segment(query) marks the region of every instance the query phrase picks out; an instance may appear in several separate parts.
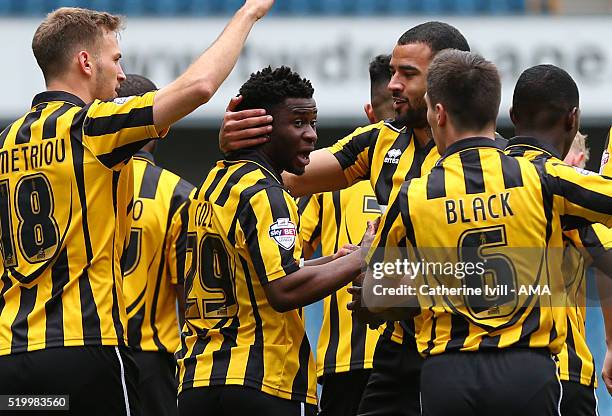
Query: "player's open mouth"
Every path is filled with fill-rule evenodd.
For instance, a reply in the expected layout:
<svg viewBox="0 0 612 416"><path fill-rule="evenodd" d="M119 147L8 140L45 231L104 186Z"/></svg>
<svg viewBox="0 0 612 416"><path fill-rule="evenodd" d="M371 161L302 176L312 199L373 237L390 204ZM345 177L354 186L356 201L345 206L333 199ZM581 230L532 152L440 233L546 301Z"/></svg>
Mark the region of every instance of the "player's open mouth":
<svg viewBox="0 0 612 416"><path fill-rule="evenodd" d="M310 151L306 151L308 152L302 152L297 154L297 158L300 164L301 164L304 166L308 165L310 163L310 159L309 154L310 156Z"/></svg>

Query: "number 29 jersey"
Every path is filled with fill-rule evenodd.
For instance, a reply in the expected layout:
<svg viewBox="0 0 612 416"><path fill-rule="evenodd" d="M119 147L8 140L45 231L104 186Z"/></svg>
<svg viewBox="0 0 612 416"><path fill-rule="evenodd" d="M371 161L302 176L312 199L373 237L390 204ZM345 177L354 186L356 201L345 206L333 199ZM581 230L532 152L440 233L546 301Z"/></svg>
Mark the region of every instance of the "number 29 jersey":
<svg viewBox="0 0 612 416"><path fill-rule="evenodd" d="M282 313L276 312L268 302L263 286L298 270L301 251L301 242L297 232L299 225L298 209L294 200L282 187L281 179L265 161L251 151L236 154L230 159L218 162L195 193L189 207L185 284L186 303L185 324L182 329L180 349L177 354L179 370L179 392L190 388L226 385L239 385L255 389L280 398L316 404L316 378L314 362L299 309Z"/></svg>

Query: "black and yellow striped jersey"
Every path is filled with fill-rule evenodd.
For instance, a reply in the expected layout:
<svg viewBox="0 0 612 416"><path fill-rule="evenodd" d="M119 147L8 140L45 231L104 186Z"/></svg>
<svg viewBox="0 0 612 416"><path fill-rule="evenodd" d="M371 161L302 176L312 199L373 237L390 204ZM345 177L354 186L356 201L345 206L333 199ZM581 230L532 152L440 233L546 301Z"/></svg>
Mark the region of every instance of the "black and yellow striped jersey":
<svg viewBox="0 0 612 416"><path fill-rule="evenodd" d="M612 140L609 138L612 133L612 128L611 128L608 135L603 153L601 162L601 166L600 173L607 176L612 176L612 163L610 160L610 156L612 153Z"/></svg>
<svg viewBox="0 0 612 416"><path fill-rule="evenodd" d="M585 217L590 221L612 226L612 180L596 175L585 175L564 164L541 160L532 162L524 158L509 157L489 138L469 138L453 144L428 175L404 183L397 197L385 214L369 255L369 264L375 268L393 248L404 247L413 262L421 264L425 273L416 274L417 297L421 308L417 330L417 346L422 355L434 355L450 351L471 351L512 347L547 348L554 353L560 353L567 331L567 307L559 307L566 299L559 258L553 256L553 248L563 249L561 216ZM462 264L462 274L453 274L452 269L459 270ZM446 273L446 264L451 264L451 271ZM435 265L445 265L443 273ZM547 297L544 288L553 294ZM496 292L487 291L488 286Z"/></svg>
<svg viewBox="0 0 612 416"><path fill-rule="evenodd" d="M361 181L344 190L323 193L301 198L298 204L300 215L300 233L304 243L317 247L320 241L323 256L332 255L345 244L359 244L367 226L367 221L376 219L381 213L370 183L366 181ZM324 299L323 320L318 340L316 359L318 377L328 374L340 373L355 370L372 368L374 351L379 335L377 331L371 329L365 324L353 318L346 306L352 299L346 289L350 284Z"/></svg>
<svg viewBox="0 0 612 416"><path fill-rule="evenodd" d="M133 219L128 249L123 263L124 277L124 292L128 321L127 333L129 346L137 350L175 352L179 344L179 330L176 312L176 286L184 283L184 275L187 232L187 211L180 212L189 199L189 194L194 188L191 184L169 171L156 166L152 154L140 150L133 158L134 162L135 197L133 211Z"/></svg>
<svg viewBox="0 0 612 416"><path fill-rule="evenodd" d="M600 224L594 224L577 229L563 231L563 238L565 245L563 256L562 270L567 292L572 299L569 303L568 314L568 334L562 350L558 355L560 379L579 383L589 387L595 387L597 383L594 361L586 341L585 323L586 317L586 271L591 260L596 258L612 247L612 231ZM541 159L552 160L558 163L563 163L555 150L531 137L515 137L509 141L506 151L510 156L527 158L529 160Z"/></svg>
<svg viewBox="0 0 612 416"><path fill-rule="evenodd" d="M558 355L560 380L576 382L589 387L597 387L597 377L595 363L586 341L586 331L585 327L586 315L586 272L591 260L597 258L603 251L612 249L612 230L600 224L589 226L563 232L566 246L562 266L568 292L573 299L572 306L568 312L568 335L562 350Z"/></svg>
<svg viewBox="0 0 612 416"><path fill-rule="evenodd" d="M430 140L426 146L421 146L415 136L412 129L402 127L389 120L356 129L353 133L342 139L327 149L335 156L342 168L349 186L361 180L369 180L374 191L377 201L383 212L399 190L403 182L410 179L419 177L429 172L440 157L434 142ZM383 336L401 344L407 342L406 333L414 334L414 324L410 321L405 322L389 322L381 326L379 330Z"/></svg>
<svg viewBox="0 0 612 416"><path fill-rule="evenodd" d="M152 108L155 92L138 97L121 98L110 102L95 101L87 105L79 98L66 92L50 91L39 94L34 98L31 111L13 123L0 134L0 236L2 261L0 291L0 355L64 346L97 345L124 345L126 316L123 296L120 260L127 224L121 225L117 218L124 216L129 204L129 186L120 186L119 176L125 161L149 140L158 136L153 120Z"/></svg>
<svg viewBox="0 0 612 416"><path fill-rule="evenodd" d="M243 385L280 398L316 404L316 374L314 362L300 311L296 309L283 313L276 312L268 302L264 289L267 283L284 277L298 270L302 246L298 233L299 217L296 203L283 187L280 177L257 152L252 150L237 153L217 163L197 189L189 207L189 217L185 289L186 297L185 324L182 329L180 350L177 354L179 369L179 391L195 387L226 385Z"/></svg>

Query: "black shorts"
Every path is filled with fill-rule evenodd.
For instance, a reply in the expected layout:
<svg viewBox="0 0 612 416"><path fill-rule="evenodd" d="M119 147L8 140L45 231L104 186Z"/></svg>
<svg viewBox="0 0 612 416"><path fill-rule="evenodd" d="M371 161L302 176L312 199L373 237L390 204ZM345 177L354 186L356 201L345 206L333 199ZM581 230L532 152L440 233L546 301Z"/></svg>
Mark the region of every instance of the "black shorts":
<svg viewBox="0 0 612 416"><path fill-rule="evenodd" d="M192 388L181 392L178 397L179 415L184 416L206 416L210 415L221 416L317 416L317 406L279 398L248 387L233 385L220 386Z"/></svg>
<svg viewBox="0 0 612 416"><path fill-rule="evenodd" d="M364 416L392 415L397 416L421 416L420 397L420 373L423 360L416 350L415 342L400 344L381 336L376 346L374 355L373 368L360 404L358 414Z"/></svg>
<svg viewBox="0 0 612 416"><path fill-rule="evenodd" d="M365 388L367 384L371 371L363 369L333 374L326 374L323 379L323 383L321 395L319 416L353 416L357 415L358 408Z"/></svg>
<svg viewBox="0 0 612 416"><path fill-rule="evenodd" d="M547 350L510 349L506 350L473 352L451 352L430 357L425 360L422 370L421 383L421 393L423 416L467 416L480 415L513 416L521 415L558 416L561 396L561 384L557 377L557 368L555 362Z"/></svg>
<svg viewBox="0 0 612 416"><path fill-rule="evenodd" d="M595 389L592 387L588 387L576 382L562 381L562 387L563 387L561 403L561 414L564 416L594 416L598 415L597 410L597 402L595 394Z"/></svg>
<svg viewBox="0 0 612 416"><path fill-rule="evenodd" d="M136 390L136 381L138 377L138 370L131 352L125 347L101 346L87 346L83 347L61 347L4 356L0 356L0 394L43 395L69 395L69 411L49 411L48 414L69 415L88 415L113 416L127 415L136 416L140 415L139 400ZM30 412L22 411L11 412L3 411L2 415L24 416L29 414L39 416L48 411L39 411Z"/></svg>
<svg viewBox="0 0 612 416"><path fill-rule="evenodd" d="M176 362L173 354L165 352L133 351L133 355L139 370L139 376L137 388L141 404L141 411L143 415L150 416L178 416L177 397Z"/></svg>

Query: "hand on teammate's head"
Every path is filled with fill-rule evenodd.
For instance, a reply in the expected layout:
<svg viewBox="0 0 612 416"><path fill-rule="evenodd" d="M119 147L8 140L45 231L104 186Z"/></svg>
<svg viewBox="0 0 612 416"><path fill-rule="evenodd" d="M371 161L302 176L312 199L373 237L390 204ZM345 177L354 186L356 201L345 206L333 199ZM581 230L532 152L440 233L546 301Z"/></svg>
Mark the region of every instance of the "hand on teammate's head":
<svg viewBox="0 0 612 416"><path fill-rule="evenodd" d="M238 96L231 99L226 109L219 134L219 147L223 153L228 153L268 142L272 131L272 125L273 117L266 114L266 110L262 109L250 109L239 111L235 110L242 100L242 96Z"/></svg>

